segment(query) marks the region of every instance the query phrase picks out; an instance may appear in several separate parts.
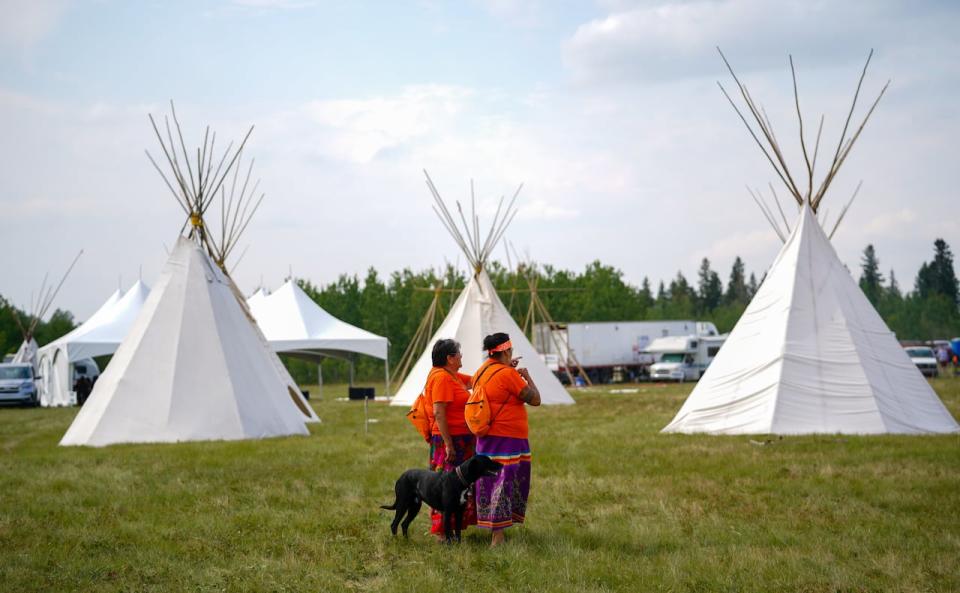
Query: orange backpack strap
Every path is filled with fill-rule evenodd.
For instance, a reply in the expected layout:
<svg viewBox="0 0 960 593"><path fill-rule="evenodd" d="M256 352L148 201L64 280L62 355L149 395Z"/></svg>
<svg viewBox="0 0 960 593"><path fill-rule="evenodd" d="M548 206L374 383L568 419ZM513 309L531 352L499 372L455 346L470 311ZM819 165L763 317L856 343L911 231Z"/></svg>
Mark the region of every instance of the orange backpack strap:
<svg viewBox="0 0 960 593"><path fill-rule="evenodd" d="M484 390L487 383L498 373L506 368L512 368L501 363L497 363L498 367L490 376L486 383L483 384ZM496 418L506 405L510 398L509 395L498 409L497 413L492 416L491 417L489 425L491 426ZM483 376L484 373L495 365L490 365L485 368L477 378L474 387L477 387L476 383L479 383L479 379Z"/></svg>

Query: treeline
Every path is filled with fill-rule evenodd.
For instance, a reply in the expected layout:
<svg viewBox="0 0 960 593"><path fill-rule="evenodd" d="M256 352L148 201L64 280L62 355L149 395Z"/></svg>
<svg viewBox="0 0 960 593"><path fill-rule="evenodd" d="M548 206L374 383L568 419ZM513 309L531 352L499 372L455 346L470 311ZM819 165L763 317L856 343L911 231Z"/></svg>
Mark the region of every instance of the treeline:
<svg viewBox="0 0 960 593"><path fill-rule="evenodd" d="M655 290L646 277L638 288L624 281L622 272L598 261L589 264L582 273L535 265L517 273L493 261L488 270L502 300L522 328L530 303L528 277L535 278L539 296L556 321L589 321L687 319L713 321L722 333L731 330L758 289L759 282L754 274L746 275L744 263L738 256L724 281L705 257L693 282L679 272L669 283L659 282ZM391 366L395 366L434 297L430 287L443 286L442 303L445 313L467 281L466 275L449 267L443 273L403 271L382 279L372 267L362 281L356 276L343 275L335 282L320 288L302 279L299 284L319 305L340 319L391 339ZM935 240L933 260L920 266L912 291L903 292L892 270L886 279L880 271L880 261L872 244L864 250L858 283L894 333L901 339L932 339L960 335L960 301L952 254L945 240ZM358 361L358 376L377 380L383 373L378 361ZM289 362L298 380L316 381L316 369L311 365ZM347 367L341 362L324 362L324 374L331 373L334 380L344 380Z"/></svg>
<svg viewBox="0 0 960 593"><path fill-rule="evenodd" d="M762 282L753 274L746 275L744 263L738 256L728 273L721 275L705 257L693 281L679 273L667 283L659 282L655 288L646 277L638 287L627 283L619 270L595 260L580 273L548 266L530 265L518 272L493 261L487 270L503 301L521 328L530 305L529 280L535 280L539 297L556 321L588 321L690 319L713 321L721 332L730 332ZM414 272L406 268L383 279L372 267L362 279L355 275L342 275L334 282L320 287L301 279L300 286L323 308L344 321L390 338L390 368L395 368L434 297L435 288L440 287L441 318L447 312L468 279L465 273L448 266L446 270ZM948 338L960 335L960 299L952 252L944 240L935 240L933 260L923 263L914 280L912 290L902 290L892 270L886 277L882 272L879 257L872 245L866 246L860 263L859 284L888 325L900 339ZM0 297L0 340L5 352L14 352L22 339L12 315L27 316ZM39 325L36 339L42 345L69 331L74 325L71 313L57 310L49 322ZM357 361L356 376L363 380L382 380L382 362L361 356ZM317 366L290 358L286 361L296 379L304 384L317 381ZM327 360L323 367L325 381L344 381L348 375L348 366L340 360Z"/></svg>
<svg viewBox="0 0 960 593"><path fill-rule="evenodd" d="M0 295L0 355L7 353L15 353L23 341L23 336L20 327L29 328L31 321L30 315L9 303L4 297ZM34 331L34 339L42 346L64 335L76 327L76 323L71 313L57 308L47 322L40 321Z"/></svg>
<svg viewBox="0 0 960 593"><path fill-rule="evenodd" d="M744 263L737 258L730 273L726 289L706 258L700 270L700 283L695 286L680 273L667 284L660 282L655 290L646 278L638 288L626 282L621 271L595 260L581 273L533 264L518 271L508 269L495 260L488 267L488 272L503 302L522 328L531 300L529 280L536 281L537 294L556 321L598 321L693 318L713 320L721 331L730 331L757 289L756 276L745 277ZM441 320L466 284L468 276L449 265L442 273L432 270L417 272L406 269L384 279L371 267L362 281L358 276L342 275L333 283L319 287L306 280L297 281L306 293L323 308L338 318L390 339L390 364L394 369L435 296L435 288L440 287ZM287 363L297 381L316 382L317 370L315 365L288 358ZM357 376L377 380L383 376L382 362L362 359L357 361ZM344 362L331 360L324 363L324 378L336 381L347 378L348 368Z"/></svg>

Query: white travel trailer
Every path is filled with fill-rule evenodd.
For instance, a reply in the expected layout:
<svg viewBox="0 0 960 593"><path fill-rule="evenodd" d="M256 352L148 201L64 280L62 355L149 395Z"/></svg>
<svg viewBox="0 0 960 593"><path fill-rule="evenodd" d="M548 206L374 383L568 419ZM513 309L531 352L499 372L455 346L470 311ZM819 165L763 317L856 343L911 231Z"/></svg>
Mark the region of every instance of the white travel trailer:
<svg viewBox="0 0 960 593"><path fill-rule="evenodd" d="M691 335L689 336L675 336L658 338L647 347L646 352L657 360L650 368L651 379L655 381L666 381L671 380L680 382L699 379L719 351L727 336L701 336Z"/></svg>

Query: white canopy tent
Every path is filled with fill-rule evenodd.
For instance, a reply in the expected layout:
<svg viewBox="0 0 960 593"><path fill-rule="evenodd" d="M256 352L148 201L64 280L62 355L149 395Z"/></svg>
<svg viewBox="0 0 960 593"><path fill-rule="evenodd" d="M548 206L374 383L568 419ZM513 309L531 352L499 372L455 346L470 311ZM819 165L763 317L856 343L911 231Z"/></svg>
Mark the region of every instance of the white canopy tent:
<svg viewBox="0 0 960 593"><path fill-rule="evenodd" d="M72 372L74 364L94 357L112 355L128 333L150 292L148 285L139 280L125 292L115 291L88 320L67 334L41 348L39 352L40 379L39 390L41 405L48 406L70 405L74 403Z"/></svg>
<svg viewBox="0 0 960 593"><path fill-rule="evenodd" d="M356 353L384 360L386 377L389 377L388 355L389 343L388 339L339 320L316 304L299 286L294 280L290 279L274 292L266 295L261 288L246 301L261 330L274 351L309 360L319 361L326 357L345 358L350 362Z"/></svg>
<svg viewBox="0 0 960 593"><path fill-rule="evenodd" d="M939 433L960 431L958 425L841 262L809 206L804 205L799 222L779 254L758 291L719 352L665 432L737 434L876 433Z"/></svg>
<svg viewBox="0 0 960 593"><path fill-rule="evenodd" d="M522 357L522 366L526 367L539 390L543 405L576 403L557 378L547 367L501 301L485 269L487 261L514 214L513 201L504 210L502 199L488 236L482 237L479 233L479 222L474 214L471 226L464 222L462 234L457 228L428 175L427 184L433 194L441 220L465 254L473 267L473 274L469 282L401 385L391 403L395 405L410 406L422 390L432 366L431 349L437 339L452 338L461 344L463 372L472 374L485 360L482 344L485 336L498 332L504 332L510 335L515 355Z"/></svg>

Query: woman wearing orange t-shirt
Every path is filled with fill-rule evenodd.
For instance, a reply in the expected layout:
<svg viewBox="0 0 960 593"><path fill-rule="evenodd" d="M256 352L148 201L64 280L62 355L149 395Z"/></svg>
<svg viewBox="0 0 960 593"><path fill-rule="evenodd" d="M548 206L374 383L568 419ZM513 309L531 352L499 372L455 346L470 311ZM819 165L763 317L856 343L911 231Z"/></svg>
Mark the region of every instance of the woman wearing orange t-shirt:
<svg viewBox="0 0 960 593"><path fill-rule="evenodd" d="M457 372L462 366L462 356L459 343L451 339L440 339L434 345L432 352L433 367L430 372L423 392L427 405L427 415L432 428L430 443L430 468L435 471L451 471L474 455L476 441L464 418L464 408L469 396L467 391L472 384L472 377ZM476 525L475 503L469 498L464 512L461 530L470 525ZM431 532L439 537L444 537L441 513L431 510Z"/></svg>
<svg viewBox="0 0 960 593"><path fill-rule="evenodd" d="M509 336L502 332L485 337L483 345L488 354L488 359L475 373L473 383L476 387L482 386L490 406L491 422L488 434L477 440L476 453L490 457L504 466L496 477L483 476L476 483L477 526L493 530L491 547L503 543L505 528L524 522L530 486L531 464L526 405L539 406L541 401L539 391L526 368L517 369Z"/></svg>

